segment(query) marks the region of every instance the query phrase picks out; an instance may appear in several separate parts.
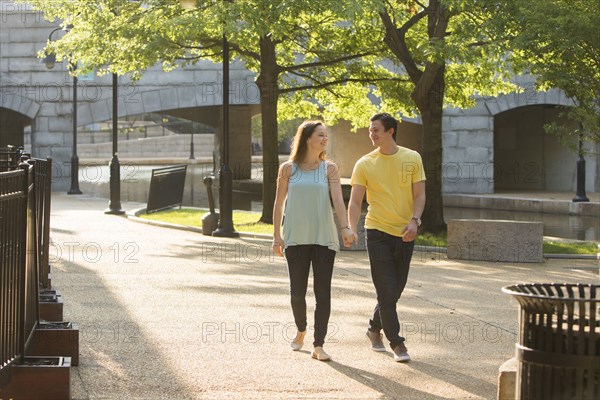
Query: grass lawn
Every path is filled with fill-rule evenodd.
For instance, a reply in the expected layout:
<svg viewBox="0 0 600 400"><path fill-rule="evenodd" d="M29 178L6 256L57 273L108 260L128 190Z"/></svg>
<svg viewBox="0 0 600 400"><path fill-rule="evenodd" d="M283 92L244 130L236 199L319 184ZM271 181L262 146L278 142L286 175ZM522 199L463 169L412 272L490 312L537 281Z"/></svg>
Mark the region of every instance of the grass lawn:
<svg viewBox="0 0 600 400"><path fill-rule="evenodd" d="M150 214L140 214L139 217L145 219L171 223L185 226L202 227L201 217L207 213L209 209L182 208L162 211ZM260 218L260 213L245 211L233 211L233 223L236 230L240 232L244 232L273 235L273 225L256 221ZM548 254L597 254L598 248L596 242L580 242L576 243L551 241L544 241L543 248L543 253ZM437 247L446 247L447 243L446 234L434 235L427 233L418 235L416 243L418 245Z"/></svg>
<svg viewBox="0 0 600 400"><path fill-rule="evenodd" d="M202 209L183 208L179 209L166 210L149 214L140 214L139 218L164 222L185 226L202 227L202 216L210 211L207 209ZM263 234L268 234L272 235L273 231L273 224L266 224L261 222L257 222L260 217L260 213L243 211L233 211L233 220L234 228L240 232L249 232Z"/></svg>

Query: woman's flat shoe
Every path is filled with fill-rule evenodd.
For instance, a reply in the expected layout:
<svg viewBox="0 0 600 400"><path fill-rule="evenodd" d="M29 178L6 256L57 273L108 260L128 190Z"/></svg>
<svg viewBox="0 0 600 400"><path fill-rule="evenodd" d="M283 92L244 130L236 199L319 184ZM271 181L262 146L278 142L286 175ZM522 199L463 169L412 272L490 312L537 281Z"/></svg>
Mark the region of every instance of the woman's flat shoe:
<svg viewBox="0 0 600 400"><path fill-rule="evenodd" d="M327 361L331 360L331 357L324 351L322 347L319 346L314 348L314 350L311 357L320 361Z"/></svg>
<svg viewBox="0 0 600 400"><path fill-rule="evenodd" d="M297 351L302 349L304 343L304 339L306 334L306 330L302 332L298 331L295 338L293 340L290 345L291 345L293 351Z"/></svg>

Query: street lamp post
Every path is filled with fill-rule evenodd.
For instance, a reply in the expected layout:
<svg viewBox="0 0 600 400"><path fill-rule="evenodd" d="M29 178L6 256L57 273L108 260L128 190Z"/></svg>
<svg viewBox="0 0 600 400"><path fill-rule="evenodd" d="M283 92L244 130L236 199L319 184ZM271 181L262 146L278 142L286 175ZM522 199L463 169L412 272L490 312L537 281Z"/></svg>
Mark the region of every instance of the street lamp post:
<svg viewBox="0 0 600 400"><path fill-rule="evenodd" d="M120 165L118 157L118 76L114 72L112 75L112 89L113 95L112 104L113 108L112 139L112 158L109 164L110 176L110 181L109 185L110 189L110 196L109 205L104 214L121 215L126 213L121 209L120 192Z"/></svg>
<svg viewBox="0 0 600 400"><path fill-rule="evenodd" d="M212 234L213 236L222 237L239 237L239 233L234 228L232 218L232 171L229 165L229 65L230 61L229 52L229 46L225 31L223 31L222 44L223 57L222 70L223 79L222 94L223 101L222 122L221 164L221 168L219 172L219 202L220 204L218 228ZM197 4L197 0L180 0L180 5L185 9L191 9L195 8Z"/></svg>
<svg viewBox="0 0 600 400"><path fill-rule="evenodd" d="M72 97L73 101L72 118L72 150L70 170L70 188L67 193L72 195L75 194L82 194L82 193L79 187L79 158L77 152L77 92L78 80L76 75L73 75L73 92ZM53 69L56 63L56 57L54 53L46 55L42 61L48 69ZM64 28L56 28L49 33L48 42L52 41L52 35L56 32ZM71 72L75 72L76 65L70 63Z"/></svg>
<svg viewBox="0 0 600 400"><path fill-rule="evenodd" d="M229 166L229 67L230 60L229 53L229 45L225 33L223 33L222 43L223 57L223 62L222 66L223 74L222 97L223 98L222 135L222 163L219 175L220 184L219 191L220 210L219 215L219 224L217 229L213 232L213 236L222 237L239 237L239 233L234 229L232 217L232 171Z"/></svg>
<svg viewBox="0 0 600 400"><path fill-rule="evenodd" d="M213 236L222 237L239 237L239 233L235 231L232 219L232 171L229 166L229 68L229 45L225 34L223 34L223 90L222 143L222 163L219 175L220 184L219 191L220 208L218 228L213 232Z"/></svg>
<svg viewBox="0 0 600 400"><path fill-rule="evenodd" d="M573 202L589 202L589 199L586 195L585 185L586 175L586 164L585 160L583 156L583 125L584 124L580 123L579 139L578 144L578 154L579 158L577 162L576 173L576 194L572 201Z"/></svg>

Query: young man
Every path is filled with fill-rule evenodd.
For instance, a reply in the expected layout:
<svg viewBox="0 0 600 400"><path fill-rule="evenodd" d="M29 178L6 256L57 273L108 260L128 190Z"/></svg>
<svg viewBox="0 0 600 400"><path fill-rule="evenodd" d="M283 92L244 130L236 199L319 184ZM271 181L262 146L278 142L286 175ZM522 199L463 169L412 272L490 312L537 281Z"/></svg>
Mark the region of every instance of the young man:
<svg viewBox="0 0 600 400"><path fill-rule="evenodd" d="M367 194L368 211L365 220L366 240L371 269L371 273L377 296L377 304L373 312L366 335L370 339L372 350L382 352L386 351L380 333L382 329L394 353L394 361L403 362L411 361L404 340L400 335L400 326L396 306L406 284L416 236L425 204L425 175L420 155L416 152L396 144L397 120L389 114L382 113L374 115L370 120L369 136L376 149L357 161L351 179L352 190L348 209L350 229L356 233L364 195Z"/></svg>

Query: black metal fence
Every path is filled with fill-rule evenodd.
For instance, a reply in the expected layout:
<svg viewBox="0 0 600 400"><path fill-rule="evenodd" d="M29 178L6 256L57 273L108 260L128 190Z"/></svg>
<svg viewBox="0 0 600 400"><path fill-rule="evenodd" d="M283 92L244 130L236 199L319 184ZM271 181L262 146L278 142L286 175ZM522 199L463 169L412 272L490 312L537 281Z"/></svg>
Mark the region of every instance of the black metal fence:
<svg viewBox="0 0 600 400"><path fill-rule="evenodd" d="M23 147L8 146L6 147L0 147L0 172L10 171L16 169L21 157L23 154Z"/></svg>
<svg viewBox="0 0 600 400"><path fill-rule="evenodd" d="M48 262L50 197L51 185L51 160L30 159L21 155L22 161L17 167L12 158L5 164L5 169L0 171L0 386L8 381L10 377L11 365L20 362L26 353L33 333L39 323L39 292L40 282L48 279L49 266Z"/></svg>

